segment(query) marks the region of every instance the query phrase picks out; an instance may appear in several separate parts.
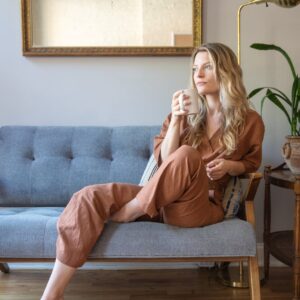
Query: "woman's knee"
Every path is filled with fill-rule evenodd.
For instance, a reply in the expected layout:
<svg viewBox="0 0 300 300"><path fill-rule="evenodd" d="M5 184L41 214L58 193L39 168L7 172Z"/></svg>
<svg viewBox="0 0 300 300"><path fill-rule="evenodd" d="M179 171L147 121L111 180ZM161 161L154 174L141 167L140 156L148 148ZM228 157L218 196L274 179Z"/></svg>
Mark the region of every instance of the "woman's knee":
<svg viewBox="0 0 300 300"><path fill-rule="evenodd" d="M202 163L202 159L200 153L196 149L191 146L187 145L182 145L175 151L175 155L179 158L186 159L186 158L194 162L194 161L200 163L198 162Z"/></svg>
<svg viewBox="0 0 300 300"><path fill-rule="evenodd" d="M98 186L100 185L90 185L84 187L78 191L74 193L70 200L68 204L68 206L74 204L77 206L80 205L80 206L86 204L90 205L93 203L94 203L101 193L101 188Z"/></svg>
<svg viewBox="0 0 300 300"><path fill-rule="evenodd" d="M70 221L70 215L74 216L80 209L91 201L91 200L94 196L95 192L95 188L92 186L86 186L73 194L69 201L67 205L64 209L62 213L59 217L57 223L57 228L59 231L64 229L65 226L68 226L68 222Z"/></svg>
<svg viewBox="0 0 300 300"><path fill-rule="evenodd" d="M83 197L93 195L95 194L97 189L96 185L89 185L84 187L78 191L74 193L71 199L76 198L85 198Z"/></svg>

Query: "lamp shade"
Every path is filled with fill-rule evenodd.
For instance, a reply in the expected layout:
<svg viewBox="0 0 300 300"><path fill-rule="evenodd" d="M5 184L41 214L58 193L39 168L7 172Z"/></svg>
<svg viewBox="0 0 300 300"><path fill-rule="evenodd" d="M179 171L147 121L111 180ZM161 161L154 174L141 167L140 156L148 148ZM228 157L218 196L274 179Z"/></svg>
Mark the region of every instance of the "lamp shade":
<svg viewBox="0 0 300 300"><path fill-rule="evenodd" d="M290 8L298 5L299 3L300 5L300 0L252 0L251 3L261 4L262 3L273 3L281 7Z"/></svg>

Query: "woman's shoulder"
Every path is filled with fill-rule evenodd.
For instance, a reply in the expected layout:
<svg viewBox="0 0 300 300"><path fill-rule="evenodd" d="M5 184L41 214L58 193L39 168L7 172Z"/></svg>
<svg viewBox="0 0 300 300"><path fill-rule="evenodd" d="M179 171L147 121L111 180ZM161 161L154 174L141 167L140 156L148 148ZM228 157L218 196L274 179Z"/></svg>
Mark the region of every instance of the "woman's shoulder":
<svg viewBox="0 0 300 300"><path fill-rule="evenodd" d="M244 133L246 134L257 135L255 134L262 135L263 135L265 130L264 122L263 121L261 115L254 110L253 109L249 109L247 112L246 117L244 129Z"/></svg>
<svg viewBox="0 0 300 300"><path fill-rule="evenodd" d="M246 114L246 124L254 124L258 122L258 123L263 124L263 121L261 115L254 110L253 109L249 109Z"/></svg>

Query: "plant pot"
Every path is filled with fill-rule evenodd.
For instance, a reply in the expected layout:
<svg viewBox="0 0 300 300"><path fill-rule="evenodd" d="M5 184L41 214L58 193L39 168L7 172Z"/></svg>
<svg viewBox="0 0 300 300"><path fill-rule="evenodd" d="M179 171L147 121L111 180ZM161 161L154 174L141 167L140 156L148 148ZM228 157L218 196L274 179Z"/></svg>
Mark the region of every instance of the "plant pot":
<svg viewBox="0 0 300 300"><path fill-rule="evenodd" d="M282 148L282 155L288 167L294 175L300 176L300 136L292 136L288 135L290 136L286 136L286 141Z"/></svg>

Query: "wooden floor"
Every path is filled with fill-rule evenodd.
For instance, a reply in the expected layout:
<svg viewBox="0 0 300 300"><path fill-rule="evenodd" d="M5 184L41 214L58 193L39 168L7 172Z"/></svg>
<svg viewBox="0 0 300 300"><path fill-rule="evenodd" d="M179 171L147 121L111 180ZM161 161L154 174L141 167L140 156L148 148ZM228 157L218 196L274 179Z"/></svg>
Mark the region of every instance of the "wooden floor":
<svg viewBox="0 0 300 300"><path fill-rule="evenodd" d="M211 270L200 268L202 269L138 270L79 270L72 281L66 292L65 300L90 300L94 299L113 300L193 300L197 299L216 300L223 300L227 299L242 300L249 299L249 293L248 289L235 289L226 287L215 281L215 275ZM50 270L13 270L8 274L0 273L0 300L38 300L50 274ZM290 268L272 268L270 279L262 288L262 299L275 300L286 300L292 298L292 283L291 278L292 274Z"/></svg>

